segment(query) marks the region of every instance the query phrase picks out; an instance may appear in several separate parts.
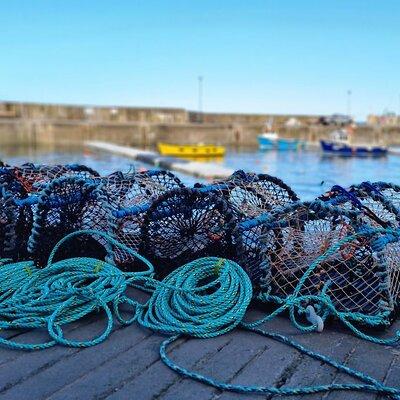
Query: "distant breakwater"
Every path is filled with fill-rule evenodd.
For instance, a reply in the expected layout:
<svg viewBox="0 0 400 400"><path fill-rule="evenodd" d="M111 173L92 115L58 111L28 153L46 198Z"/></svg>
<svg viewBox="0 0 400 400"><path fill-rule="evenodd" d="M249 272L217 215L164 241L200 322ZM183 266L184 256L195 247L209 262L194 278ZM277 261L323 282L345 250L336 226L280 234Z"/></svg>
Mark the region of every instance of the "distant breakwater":
<svg viewBox="0 0 400 400"><path fill-rule="evenodd" d="M226 114L220 113L199 113L182 109L162 108L106 107L52 105L30 103L1 102L0 107L0 145L39 145L56 146L62 144L81 144L85 141L94 140L107 141L123 145L142 147L153 147L160 141L179 143L216 143L228 146L252 147L257 146L257 135L263 131L266 121L272 118L275 126L282 137L292 137L316 143L321 139L326 139L334 128L318 125L318 116L308 115ZM353 135L353 143L379 143L387 145L400 145L400 127L381 128L369 126L363 126L356 129ZM292 117L302 126L288 127L284 124Z"/></svg>

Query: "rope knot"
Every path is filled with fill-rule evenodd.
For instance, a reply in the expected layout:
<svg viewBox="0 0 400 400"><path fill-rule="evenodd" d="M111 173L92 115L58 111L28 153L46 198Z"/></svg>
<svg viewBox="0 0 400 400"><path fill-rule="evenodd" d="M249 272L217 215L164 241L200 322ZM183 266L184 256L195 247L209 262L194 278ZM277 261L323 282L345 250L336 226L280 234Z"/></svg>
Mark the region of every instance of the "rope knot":
<svg viewBox="0 0 400 400"><path fill-rule="evenodd" d="M215 265L214 271L215 275L219 276L222 268L223 267L225 263L225 259L221 258L220 258Z"/></svg>
<svg viewBox="0 0 400 400"><path fill-rule="evenodd" d="M104 262L100 260L96 263L96 264L93 270L95 274L99 273L103 268L104 266Z"/></svg>

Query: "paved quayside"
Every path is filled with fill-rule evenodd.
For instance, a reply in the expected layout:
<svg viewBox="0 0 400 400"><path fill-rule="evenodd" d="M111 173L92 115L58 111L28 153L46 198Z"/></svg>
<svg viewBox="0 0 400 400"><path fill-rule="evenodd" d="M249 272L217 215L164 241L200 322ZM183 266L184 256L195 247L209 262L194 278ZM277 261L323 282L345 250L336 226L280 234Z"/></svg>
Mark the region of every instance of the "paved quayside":
<svg viewBox="0 0 400 400"><path fill-rule="evenodd" d="M148 151L130 147L118 145L106 142L98 141L86 141L85 145L90 148L130 157L136 160L158 167L188 174L200 178L210 179L227 178L234 172L232 169L213 163L191 161L174 157L166 157L152 151Z"/></svg>
<svg viewBox="0 0 400 400"><path fill-rule="evenodd" d="M71 399L146 400L194 400L271 399L268 395L242 395L226 392L183 378L166 367L159 358L159 346L164 337L134 324L124 327L116 323L114 331L106 341L96 346L83 349L58 346L45 350L30 352L10 350L0 347L0 399L11 400ZM195 339L183 338L174 344L170 350L170 356L181 365L224 381L233 383L265 385L272 384L283 388L307 385L348 382L353 380L329 367L298 353L285 345L236 328L231 333L210 339ZM400 354L398 349L375 345L356 338L337 325L329 326L321 333L302 334L295 330L286 318L278 317L265 325L266 329L288 335L306 346L371 375L388 385L398 386L400 373ZM106 325L105 318L100 313L73 323L64 330L67 338L86 339L100 334ZM360 400L384 399L371 393L339 392L299 397L273 397L277 400L343 399ZM6 331L1 334L16 341L36 343L46 340L48 336L38 330L16 332ZM247 318L261 317L261 311L248 311ZM138 291L136 297L144 301L146 296ZM398 320L389 333L400 328Z"/></svg>

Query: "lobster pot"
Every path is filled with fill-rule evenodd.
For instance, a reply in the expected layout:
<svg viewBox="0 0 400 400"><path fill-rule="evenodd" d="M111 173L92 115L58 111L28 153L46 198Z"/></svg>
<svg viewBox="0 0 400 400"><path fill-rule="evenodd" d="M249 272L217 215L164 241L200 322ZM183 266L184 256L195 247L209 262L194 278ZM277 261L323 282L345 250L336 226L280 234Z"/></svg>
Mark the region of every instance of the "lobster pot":
<svg viewBox="0 0 400 400"><path fill-rule="evenodd" d="M386 243L379 253L379 261L384 267L381 276L384 301L388 303L388 309L390 313L393 310L398 313L400 306L400 244L399 237L395 237L389 234L387 235L383 235L383 239ZM380 245L382 238L377 240Z"/></svg>
<svg viewBox="0 0 400 400"><path fill-rule="evenodd" d="M32 225L32 216L28 209L21 207L18 203L25 200L28 195L21 183L15 177L10 170L5 170L0 172L0 258L10 258L15 261L23 258L26 254L27 241Z"/></svg>
<svg viewBox="0 0 400 400"><path fill-rule="evenodd" d="M179 178L172 173L168 171L162 170L147 170L149 171L140 172L136 174L136 178L139 183L149 192L152 199L154 199L168 191L175 189L184 188L185 186L180 180Z"/></svg>
<svg viewBox="0 0 400 400"><path fill-rule="evenodd" d="M269 206L264 198L255 189L250 186L247 186L245 183L241 184L237 182L222 182L209 185L197 184L194 186L204 193L214 193L217 197L225 199L234 214L238 220L243 220L255 217L266 212L269 208Z"/></svg>
<svg viewBox="0 0 400 400"><path fill-rule="evenodd" d="M241 222L235 234L235 242L237 246L239 262L245 268L251 279L256 290L270 291L283 298L291 294L301 277L308 267L318 256L323 254L330 246L354 231L353 225L357 223L358 213L344 210L317 201L312 203L306 203L298 202L276 209L271 214L266 214L254 219Z"/></svg>
<svg viewBox="0 0 400 400"><path fill-rule="evenodd" d="M108 199L113 209L116 210L125 209L130 207L148 203L169 190L179 188L184 186L179 179L172 174L166 171L155 171L124 173L119 171L102 178L101 179L103 187L107 194Z"/></svg>
<svg viewBox="0 0 400 400"><path fill-rule="evenodd" d="M37 192L41 191L48 183L63 176L76 176L85 179L97 178L99 175L96 171L86 166L77 164L57 165L36 165L29 162L18 167L13 167L12 170L16 177L24 187L28 193Z"/></svg>
<svg viewBox="0 0 400 400"><path fill-rule="evenodd" d="M235 225L236 221L232 212L224 199L219 197L212 193L205 193L195 189L184 188L173 190L159 197L151 206L145 216L142 230L143 240L143 252L155 266L157 275L160 279L179 266L200 257L213 256L228 258L233 258L232 237L232 230Z"/></svg>
<svg viewBox="0 0 400 400"><path fill-rule="evenodd" d="M318 257L323 256L327 250L345 238L355 233L357 229L357 213L330 206L325 206L319 202L300 204L276 214L269 224L269 232L262 238L266 249L266 255L270 269L271 278L269 286L271 295L281 299L285 299L294 292L304 274ZM360 241L356 241L350 244L344 244L332 255L327 258L313 270L300 289L299 295L317 295L324 291L330 295L339 311L355 311L360 303L361 299L353 303L352 298L353 292L356 288L363 289L362 282L356 278L362 273L368 282L370 278L369 273L373 265L372 252L369 245ZM369 305L373 305L373 299Z"/></svg>
<svg viewBox="0 0 400 400"><path fill-rule="evenodd" d="M375 227L395 227L399 225L400 217L400 209L396 208L393 203L369 183L365 182L359 185L354 185L348 190L336 185L331 190L320 197L320 200L347 210L358 210L362 211L361 217L366 224Z"/></svg>
<svg viewBox="0 0 400 400"><path fill-rule="evenodd" d="M34 258L42 263L46 261L55 244L67 234L84 229L101 231L112 235L115 228L115 218L104 191L99 183L94 181L70 176L72 177L62 177L52 181L40 194L37 199L37 204L33 206L33 226L28 243L28 251ZM103 238L94 234L78 236L62 247L57 258L67 258L79 256L102 258L111 253L110 244Z"/></svg>
<svg viewBox="0 0 400 400"><path fill-rule="evenodd" d="M215 182L209 185L196 184L195 187L204 192L214 193L220 197L224 198L228 203L238 220L247 220L269 212L276 207L282 206L298 200L297 195L282 181L269 175L246 173L243 171L237 171L230 177L224 181Z"/></svg>
<svg viewBox="0 0 400 400"><path fill-rule="evenodd" d="M151 203L162 194L174 189L178 189L184 187L180 180L170 172L164 171L153 170L149 171L128 173L116 172L106 177L102 178L103 187L106 193L115 217L116 215L114 234L116 239L127 246L130 250L139 251L143 239L142 230L144 213L148 210ZM136 271L142 264L128 251L114 246L114 260L117 266L126 271Z"/></svg>
<svg viewBox="0 0 400 400"><path fill-rule="evenodd" d="M325 293L332 301L337 311L341 312L346 320L366 325L383 327L392 324L398 310L400 295L400 248L399 235L388 233L384 230L380 232L373 229L363 229L357 233L357 237L353 238L338 248L334 255L325 258L316 265L315 272L325 268L333 261L337 264L334 276L328 272L328 278L324 278L320 284L322 290L309 292L312 294ZM312 279L311 278L304 283L305 288Z"/></svg>
<svg viewBox="0 0 400 400"><path fill-rule="evenodd" d="M118 210L128 208L137 205L147 203L151 197L150 191L136 178L137 174L133 173L128 173L126 174L119 171L101 178L102 188L106 192L107 198L113 210Z"/></svg>
<svg viewBox="0 0 400 400"><path fill-rule="evenodd" d="M255 293L260 292L263 288L267 288L270 282L270 266L267 258L264 253L265 246L263 241L259 240L269 231L266 227L265 222L269 220L269 214L265 214L253 219L242 221L238 223L237 227L234 231L232 241L237 253L236 254L236 260L244 269L249 276Z"/></svg>
<svg viewBox="0 0 400 400"><path fill-rule="evenodd" d="M149 209L151 203L146 203L115 211L113 213L116 218L115 223L114 237L120 242L135 252L139 252L143 239L142 231L145 212ZM114 247L113 255L115 263L121 269L125 271L137 271L142 264L129 252L118 247Z"/></svg>
<svg viewBox="0 0 400 400"><path fill-rule="evenodd" d="M256 245L261 246L255 252L262 261L263 279L259 289L267 294L269 301L282 303L297 290L298 296L318 296L323 294L329 297L337 311L346 315L349 320L361 321L370 325L379 325L388 324L393 313L395 298L386 287L391 287L393 292L399 283L386 283L391 276L397 277L398 272L394 264L390 268L388 261L392 257L385 255L389 250L389 240L385 239L385 246L381 249L382 239L378 234L372 235L365 225L360 225L359 213L327 205L319 201L309 203L299 203L281 210L269 218L252 224L260 230L260 225L265 225ZM246 252L242 252L242 265L246 265ZM319 304L319 313L330 313ZM392 240L394 246L398 246L396 238ZM325 253L336 246L335 250L329 254ZM349 240L356 232L359 236ZM310 274L303 278L307 270ZM313 269L309 270L313 264Z"/></svg>
<svg viewBox="0 0 400 400"><path fill-rule="evenodd" d="M246 172L239 170L234 173L228 180L238 185L245 185L252 188L263 198L265 210L269 211L277 207L283 206L298 201L299 199L297 195L288 185L278 178L265 174L246 173Z"/></svg>
<svg viewBox="0 0 400 400"><path fill-rule="evenodd" d="M398 212L400 212L400 186L392 183L380 182L376 182L371 185L380 192L385 198L386 199L391 202Z"/></svg>

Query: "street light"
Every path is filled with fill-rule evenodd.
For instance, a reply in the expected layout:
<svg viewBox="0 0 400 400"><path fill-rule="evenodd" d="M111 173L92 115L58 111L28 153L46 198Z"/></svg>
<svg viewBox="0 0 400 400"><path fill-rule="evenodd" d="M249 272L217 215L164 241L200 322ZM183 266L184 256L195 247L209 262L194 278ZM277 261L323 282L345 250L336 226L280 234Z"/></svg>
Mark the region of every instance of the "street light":
<svg viewBox="0 0 400 400"><path fill-rule="evenodd" d="M199 115L198 120L199 122L203 122L202 114L203 102L203 76L199 76L198 79L198 113Z"/></svg>
<svg viewBox="0 0 400 400"><path fill-rule="evenodd" d="M350 118L351 114L351 100L352 92L353 91L349 90L347 92L347 114Z"/></svg>

